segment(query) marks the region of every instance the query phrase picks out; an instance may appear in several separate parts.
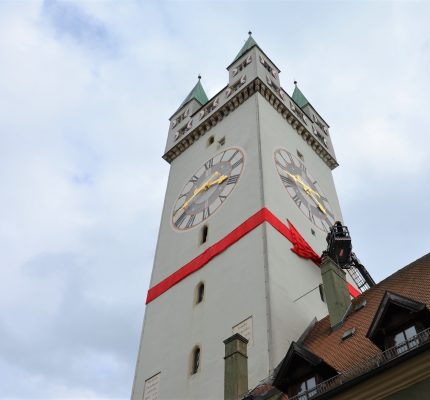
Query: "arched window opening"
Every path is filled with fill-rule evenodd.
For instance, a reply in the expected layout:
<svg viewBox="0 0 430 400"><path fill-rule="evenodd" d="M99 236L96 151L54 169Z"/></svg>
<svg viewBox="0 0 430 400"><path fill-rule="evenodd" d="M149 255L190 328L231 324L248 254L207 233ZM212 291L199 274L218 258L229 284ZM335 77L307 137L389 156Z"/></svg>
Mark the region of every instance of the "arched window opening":
<svg viewBox="0 0 430 400"><path fill-rule="evenodd" d="M192 375L197 373L199 369L200 363L200 349L198 346L194 348L192 356L192 364L191 373Z"/></svg>
<svg viewBox="0 0 430 400"><path fill-rule="evenodd" d="M206 225L204 225L201 230L200 240L200 244L202 244L206 242L207 241L208 231L208 226Z"/></svg>
<svg viewBox="0 0 430 400"><path fill-rule="evenodd" d="M319 290L321 301L325 302L325 295L324 291L323 284L320 284L319 286Z"/></svg>
<svg viewBox="0 0 430 400"><path fill-rule="evenodd" d="M208 139L207 144L207 146L209 146L214 143L214 136L210 136Z"/></svg>
<svg viewBox="0 0 430 400"><path fill-rule="evenodd" d="M199 283L196 289L196 299L195 303L198 304L202 302L204 298L204 295L205 287L203 282L202 282L200 283Z"/></svg>

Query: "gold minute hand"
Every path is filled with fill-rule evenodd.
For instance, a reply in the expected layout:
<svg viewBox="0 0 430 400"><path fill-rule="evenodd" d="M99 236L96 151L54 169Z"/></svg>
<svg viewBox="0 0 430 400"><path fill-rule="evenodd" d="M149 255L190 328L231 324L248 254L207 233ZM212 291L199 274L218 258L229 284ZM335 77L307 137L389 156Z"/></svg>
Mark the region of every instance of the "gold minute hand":
<svg viewBox="0 0 430 400"><path fill-rule="evenodd" d="M309 186L305 183L300 175L294 175L286 171L287 174L302 186L304 191L312 198L317 205L318 208L325 214L326 214L326 210L325 209L322 205L317 198L318 197L320 197L319 193L315 191ZM315 197L316 194L317 197Z"/></svg>

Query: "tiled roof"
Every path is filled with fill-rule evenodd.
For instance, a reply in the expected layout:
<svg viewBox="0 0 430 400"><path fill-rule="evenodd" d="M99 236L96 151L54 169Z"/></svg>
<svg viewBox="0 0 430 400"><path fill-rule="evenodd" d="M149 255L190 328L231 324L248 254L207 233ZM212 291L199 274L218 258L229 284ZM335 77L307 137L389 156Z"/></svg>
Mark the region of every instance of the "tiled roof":
<svg viewBox="0 0 430 400"><path fill-rule="evenodd" d="M380 353L380 349L369 340L366 335L380 304L385 292L389 291L425 304L430 308L430 253L398 271L353 300L353 308L366 300L366 305L357 311L353 311L346 319L342 327L335 331L331 332L329 316L316 323L303 343L304 347L318 356L340 372L346 371L357 367L365 360ZM342 341L342 336L347 329L356 328L355 333L349 338Z"/></svg>
<svg viewBox="0 0 430 400"><path fill-rule="evenodd" d="M392 292L397 294L425 304L430 308L430 253L429 253L393 274L353 300L351 313L346 319L342 327L332 333L330 326L330 321L328 316L317 322L310 331L303 343L303 347L315 354L341 373L359 367L364 361L376 355L382 351L368 339L366 335L386 291ZM280 393L271 384L274 379L268 379L249 392L243 399L270 400L275 393ZM342 341L342 336L344 332L352 328L356 329L353 335L347 339ZM354 312L353 308L365 302L365 306ZM288 396L284 395L281 400L287 400Z"/></svg>

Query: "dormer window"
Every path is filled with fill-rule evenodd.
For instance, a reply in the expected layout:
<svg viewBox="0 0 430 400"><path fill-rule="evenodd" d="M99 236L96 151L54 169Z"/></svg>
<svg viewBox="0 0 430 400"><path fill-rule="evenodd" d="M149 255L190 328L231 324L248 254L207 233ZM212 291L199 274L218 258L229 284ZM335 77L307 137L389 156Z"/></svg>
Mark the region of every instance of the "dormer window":
<svg viewBox="0 0 430 400"><path fill-rule="evenodd" d="M367 337L383 351L387 352L386 357L391 358L407 352L420 345L420 341L425 337L421 337L430 326L430 313L425 304L390 292L386 292L381 302L367 334Z"/></svg>
<svg viewBox="0 0 430 400"><path fill-rule="evenodd" d="M311 398L317 394L317 385L322 382L337 376L337 371L322 359L300 345L293 342L280 366L273 382L273 386L285 393L291 398L295 400L306 400Z"/></svg>

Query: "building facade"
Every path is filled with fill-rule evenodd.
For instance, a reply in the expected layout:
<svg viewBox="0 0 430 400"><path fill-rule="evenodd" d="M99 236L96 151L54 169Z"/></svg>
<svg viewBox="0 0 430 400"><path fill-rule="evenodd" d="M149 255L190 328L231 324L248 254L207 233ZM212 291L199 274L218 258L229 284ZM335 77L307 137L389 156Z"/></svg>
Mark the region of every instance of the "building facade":
<svg viewBox="0 0 430 400"><path fill-rule="evenodd" d="M291 96L280 87L280 70L250 36L228 68L228 85L209 100L199 81L171 118L164 159L171 164L145 315L132 395L132 399L219 399L224 397L224 340L238 332L247 339L248 373L249 388L254 386L271 374L284 357L292 342L299 337L314 318L320 319L327 315L318 256L326 247L326 236L332 224L342 216L331 171L338 166L332 144L328 125L297 87ZM360 281L348 274L349 290L353 296L359 294Z"/></svg>

